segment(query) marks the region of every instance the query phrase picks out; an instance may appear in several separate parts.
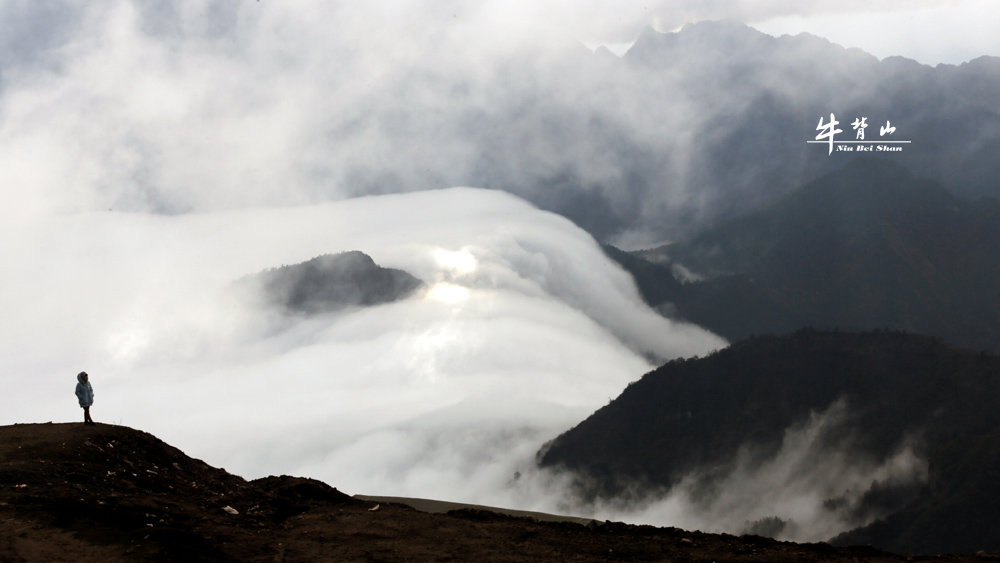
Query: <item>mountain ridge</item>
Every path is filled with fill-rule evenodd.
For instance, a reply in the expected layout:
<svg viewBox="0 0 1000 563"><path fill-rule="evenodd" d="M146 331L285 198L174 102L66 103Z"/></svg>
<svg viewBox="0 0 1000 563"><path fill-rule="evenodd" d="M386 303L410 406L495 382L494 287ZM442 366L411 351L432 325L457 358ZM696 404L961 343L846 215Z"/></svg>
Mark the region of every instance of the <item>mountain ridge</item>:
<svg viewBox="0 0 1000 563"><path fill-rule="evenodd" d="M696 505L714 503L732 484L733 475L752 475L778 463L791 435L806 439L795 447L800 460L786 477L789 481L810 483L822 504L817 510L853 529L837 541L865 541L887 549L924 553L998 548L995 527L1000 518L996 509L981 505L1000 491L991 476L1000 470L1000 460L989 447L1000 433L1000 418L994 406L1000 399L1000 357L956 349L932 338L893 332L855 333L803 330L787 336L761 336L742 341L704 358L672 361L643 376L612 401L538 452L541 467L561 468L579 476L578 487L583 499L629 499L659 493L685 483ZM906 470L891 477L879 470L849 486L845 479L853 469L889 461ZM845 463L825 484L816 468ZM794 517L777 513L783 524L795 525ZM935 533L935 528L963 530L955 533Z"/></svg>
<svg viewBox="0 0 1000 563"><path fill-rule="evenodd" d="M402 504L355 500L320 481L290 476L272 476L248 481L189 457L147 433L120 426L45 423L0 426L0 535L0 559L15 561L74 561L141 560L180 561L305 561L328 560L433 561L452 558L502 561L575 560L579 561L646 560L789 561L903 561L909 558L866 547L837 548L824 544L796 544L752 536L741 537L605 522L586 525L569 522L545 522L474 508L463 508L439 514L421 512ZM944 558L950 561L982 560L968 554Z"/></svg>
<svg viewBox="0 0 1000 563"><path fill-rule="evenodd" d="M994 156L1000 147L1000 114L993 103L1000 71L988 58L962 65L930 67L889 57L882 60L809 36L774 38L745 26L702 23L668 35L647 29L623 58L610 58L573 44L563 57L533 57L521 51L486 72L460 76L449 82L437 69L416 69L376 90L356 110L392 134L384 139L386 157L375 171L371 166L345 172L353 195L468 185L509 191L541 208L564 215L602 241L678 239L719 220L734 217L841 166L854 153L828 154L824 147L806 142L815 139L817 119L834 113L845 126L858 117L868 117L868 138L876 138L879 127L889 121L897 128L892 138L912 141L895 159L921 176L945 182L951 190L966 196L999 195L995 181L1000 169ZM425 94L403 108L395 95L416 83ZM427 131L434 131L440 153L434 160L412 148L426 146ZM352 143L365 131L345 127L343 143ZM852 129L848 129L840 138L855 137Z"/></svg>
<svg viewBox="0 0 1000 563"><path fill-rule="evenodd" d="M303 262L269 269L242 279L239 283L240 288L250 292L256 300L287 313L307 316L337 311L352 307L373 306L405 298L423 286L423 282L403 270L381 267L367 254L357 250L331 254L324 254Z"/></svg>
<svg viewBox="0 0 1000 563"><path fill-rule="evenodd" d="M936 182L918 178L888 158L858 159L749 213L718 224L686 240L633 254L628 262L616 253L619 263L632 272L650 305L672 306L679 315L735 341L757 333L782 333L807 326L853 330L893 328L940 337L963 347L1000 351L1000 247L994 240L1000 229L1000 200L981 198L973 202L955 195ZM668 268L679 267L696 272L698 279L681 284L670 276ZM661 263L659 269L637 263L635 259Z"/></svg>

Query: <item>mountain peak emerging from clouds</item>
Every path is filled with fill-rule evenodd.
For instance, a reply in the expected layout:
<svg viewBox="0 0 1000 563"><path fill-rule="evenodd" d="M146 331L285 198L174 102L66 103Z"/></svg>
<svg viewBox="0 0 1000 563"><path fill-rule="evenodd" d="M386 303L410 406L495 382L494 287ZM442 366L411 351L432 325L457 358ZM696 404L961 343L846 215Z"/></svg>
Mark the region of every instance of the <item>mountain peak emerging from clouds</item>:
<svg viewBox="0 0 1000 563"><path fill-rule="evenodd" d="M377 265L371 257L359 250L335 254L326 254L298 264L267 270L252 278L260 285L264 300L289 312L301 314L315 314L339 310L348 307L367 306L394 301L404 298L423 285L420 280L402 270L385 268Z"/></svg>
<svg viewBox="0 0 1000 563"><path fill-rule="evenodd" d="M735 20L701 21L684 25L679 31L663 33L649 27L641 34L627 55L631 60L648 64L658 61L666 62L686 53L699 55L714 54L732 56L735 63L747 57L757 61L768 61L774 55L789 51L809 53L819 65L829 58L842 57L846 54L851 58L870 63L879 62L876 57L858 48L847 48L821 37L807 33L775 37Z"/></svg>
<svg viewBox="0 0 1000 563"><path fill-rule="evenodd" d="M773 38L746 25L732 20L704 21L684 25L679 31L663 33L657 31L651 27L646 29L638 38L636 42L626 55L629 59L647 62L651 62L658 54L671 52L678 49L696 49L700 51L758 50L766 47Z"/></svg>

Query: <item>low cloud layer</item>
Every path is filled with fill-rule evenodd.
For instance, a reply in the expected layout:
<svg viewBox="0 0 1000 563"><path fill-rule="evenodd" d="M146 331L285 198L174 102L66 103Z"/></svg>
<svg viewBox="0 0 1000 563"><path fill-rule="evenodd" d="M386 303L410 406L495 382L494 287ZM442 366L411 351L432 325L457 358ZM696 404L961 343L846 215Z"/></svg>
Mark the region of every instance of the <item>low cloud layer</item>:
<svg viewBox="0 0 1000 563"><path fill-rule="evenodd" d="M660 359L704 353L725 344L699 328L664 320L642 304L628 276L606 259L593 239L568 221L496 191L442 188L470 183L572 205L596 216L661 221L666 211L703 197L678 181L629 188L632 157L664 177L682 178L692 140L707 117L692 100L671 96L670 78L638 87L628 80L595 82L592 56L581 44L631 41L646 25L668 30L697 19L736 18L750 23L803 12L802 2L580 3L238 1L0 1L0 262L4 270L0 307L0 377L9 399L0 423L73 420L79 415L70 390L78 370L89 370L96 391L95 418L148 430L196 456L249 477L273 473L308 474L351 492L426 496L547 510L566 506L561 478L531 470L536 448L604 404ZM367 252L381 265L405 269L429 283L427 292L398 303L297 322L252 309L228 291L241 275L353 248ZM619 92L644 87L656 103L622 107ZM635 519L680 523L651 508ZM846 2L839 8L865 10L868 3Z"/></svg>
<svg viewBox="0 0 1000 563"><path fill-rule="evenodd" d="M21 245L4 249L7 290L2 297L4 382L17 398L4 413L5 423L73 419L78 413L69 391L77 370L90 371L97 396L94 416L150 431L194 455L248 477L284 473L314 476L351 492L421 496L512 504L507 483L530 468L538 447L600 406L654 365L649 360L704 353L725 343L700 328L664 320L642 303L630 278L605 257L594 239L568 221L501 192L460 188L410 194L370 197L312 206L164 216L110 212L54 217L17 232ZM234 280L265 268L347 249L364 249L381 265L405 269L429 284L425 292L400 302L300 320L248 308L231 290Z"/></svg>

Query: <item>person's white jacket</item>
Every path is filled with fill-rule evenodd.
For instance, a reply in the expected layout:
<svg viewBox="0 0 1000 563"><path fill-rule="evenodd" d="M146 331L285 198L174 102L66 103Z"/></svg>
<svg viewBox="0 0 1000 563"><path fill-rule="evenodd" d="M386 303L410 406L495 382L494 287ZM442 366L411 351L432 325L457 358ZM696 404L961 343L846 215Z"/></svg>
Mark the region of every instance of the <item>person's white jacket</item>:
<svg viewBox="0 0 1000 563"><path fill-rule="evenodd" d="M82 372L77 376L78 382L75 392L81 407L89 407L93 404L94 398L94 393L91 385L88 380L86 383L83 379L85 374Z"/></svg>

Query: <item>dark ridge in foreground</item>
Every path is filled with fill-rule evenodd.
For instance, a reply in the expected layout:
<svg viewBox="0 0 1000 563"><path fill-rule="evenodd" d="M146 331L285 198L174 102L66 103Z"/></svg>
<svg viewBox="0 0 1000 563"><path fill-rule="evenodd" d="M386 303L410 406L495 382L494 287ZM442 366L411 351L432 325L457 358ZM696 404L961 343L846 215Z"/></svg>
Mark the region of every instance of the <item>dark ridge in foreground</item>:
<svg viewBox="0 0 1000 563"><path fill-rule="evenodd" d="M282 476L248 481L189 457L147 433L118 425L45 424L0 426L0 561L99 561L120 560L193 561L543 561L858 561L902 561L910 559L865 547L838 548L825 544L796 544L752 536L739 537L615 523L584 525L566 522L545 522L481 510L465 509L439 514L420 512L400 504L379 504L356 500L323 483L310 479ZM984 557L952 556L950 561L983 561Z"/></svg>

